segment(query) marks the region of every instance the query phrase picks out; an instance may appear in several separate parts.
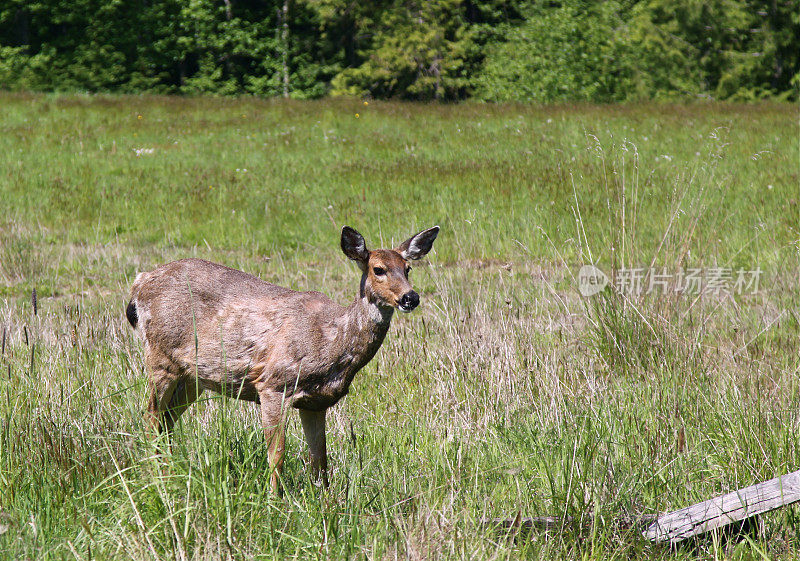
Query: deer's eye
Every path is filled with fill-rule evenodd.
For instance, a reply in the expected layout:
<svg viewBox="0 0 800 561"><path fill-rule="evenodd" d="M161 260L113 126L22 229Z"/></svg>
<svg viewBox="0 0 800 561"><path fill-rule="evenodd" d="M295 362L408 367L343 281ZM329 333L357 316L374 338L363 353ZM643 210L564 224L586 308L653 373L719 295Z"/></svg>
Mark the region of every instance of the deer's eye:
<svg viewBox="0 0 800 561"><path fill-rule="evenodd" d="M374 267L373 269L373 273L377 276L382 276L386 274L386 269L385 269L381 267Z"/></svg>

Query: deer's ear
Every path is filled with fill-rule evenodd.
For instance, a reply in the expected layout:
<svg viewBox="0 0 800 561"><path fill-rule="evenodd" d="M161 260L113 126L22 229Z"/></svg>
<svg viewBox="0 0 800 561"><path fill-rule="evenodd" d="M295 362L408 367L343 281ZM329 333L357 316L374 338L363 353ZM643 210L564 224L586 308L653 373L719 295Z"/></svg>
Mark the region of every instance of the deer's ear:
<svg viewBox="0 0 800 561"><path fill-rule="evenodd" d="M357 262L364 269L369 258L369 252L366 247L365 241L362 235L352 228L348 226L344 226L341 235L341 248L345 255L350 259Z"/></svg>
<svg viewBox="0 0 800 561"><path fill-rule="evenodd" d="M413 236L394 249L405 259L410 260L417 260L429 253L438 234L440 227L434 226L419 233Z"/></svg>

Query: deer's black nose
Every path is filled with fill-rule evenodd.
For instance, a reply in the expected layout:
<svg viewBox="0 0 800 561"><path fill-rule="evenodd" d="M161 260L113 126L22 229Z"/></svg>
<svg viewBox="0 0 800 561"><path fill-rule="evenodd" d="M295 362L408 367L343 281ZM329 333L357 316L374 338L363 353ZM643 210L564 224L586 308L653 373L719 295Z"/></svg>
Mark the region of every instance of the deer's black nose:
<svg viewBox="0 0 800 561"><path fill-rule="evenodd" d="M416 308L419 304L420 299L418 293L412 290L401 297L398 303L400 311L409 312Z"/></svg>

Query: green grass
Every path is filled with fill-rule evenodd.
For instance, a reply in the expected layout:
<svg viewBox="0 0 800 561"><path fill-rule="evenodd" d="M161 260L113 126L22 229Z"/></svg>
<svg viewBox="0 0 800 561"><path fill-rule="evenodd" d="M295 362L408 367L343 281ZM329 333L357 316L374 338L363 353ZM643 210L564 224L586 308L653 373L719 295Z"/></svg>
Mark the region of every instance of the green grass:
<svg viewBox="0 0 800 561"><path fill-rule="evenodd" d="M705 540L675 552L646 543L624 520L679 507L800 468L798 189L798 109L789 105L640 105L622 106L424 105L347 101L291 102L238 99L1 95L0 128L0 325L5 343L0 361L0 558L70 559L475 558L791 559L800 556L800 522L793 506L765 516L764 533L742 541ZM147 396L141 346L123 319L128 290L136 273L177 257L209 258L294 288L321 290L343 304L357 292L358 273L337 248L343 224L360 229L371 246L388 246L433 223L443 227L433 253L411 273L423 305L412 315L397 317L379 355L357 377L349 396L328 413L332 487L325 493L308 481L302 433L296 415L289 422L284 499L269 495L267 451L254 406L210 396L184 415L171 457L159 458L142 417ZM581 299L574 275L588 261L607 271L628 267L763 269L758 294L603 296ZM511 517L567 514L574 519L562 532L536 534L514 541L478 524L481 517Z"/></svg>

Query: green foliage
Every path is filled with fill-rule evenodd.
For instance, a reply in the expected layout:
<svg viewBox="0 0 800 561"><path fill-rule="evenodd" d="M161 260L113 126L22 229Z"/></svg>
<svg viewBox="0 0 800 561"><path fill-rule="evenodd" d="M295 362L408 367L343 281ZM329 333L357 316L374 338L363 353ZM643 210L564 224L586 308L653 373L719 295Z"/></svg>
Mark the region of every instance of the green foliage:
<svg viewBox="0 0 800 561"><path fill-rule="evenodd" d="M576 0L564 2L559 6L538 4L526 14L526 20L521 26L509 27L504 41L490 49L483 70L476 80L477 93L481 98L494 101L517 100L544 102L574 100L609 101L636 97L634 79L636 72L635 51L627 40L626 26L620 4L616 2L590 3Z"/></svg>
<svg viewBox="0 0 800 561"><path fill-rule="evenodd" d="M737 50L729 49L725 51L727 58L721 66L716 91L718 97L742 100L749 100L771 96L792 97L797 100L798 85L795 81L800 75L800 49L797 44L800 39L800 1L749 1L744 24L739 30L742 48Z"/></svg>
<svg viewBox="0 0 800 561"><path fill-rule="evenodd" d="M385 9L376 23L375 35L368 48L359 53L367 60L358 67L344 70L333 80L333 95L371 95L377 97L403 97L415 99L438 99L463 97L468 83L464 61L467 48L472 39L469 29L460 12L462 0L435 0L420 2L398 2Z"/></svg>
<svg viewBox="0 0 800 561"><path fill-rule="evenodd" d="M290 2L286 41L280 32L282 27L280 12L283 2L256 3L220 2L208 0L144 2L104 2L97 0L84 0L63 5L55 0L27 3L20 0L12 0L0 13L0 87L10 89L179 93L252 94L270 96L283 94L284 57L289 78L289 93L299 98L325 94L326 84L339 68L334 60L324 59L330 53L317 47L320 23L315 11L303 2Z"/></svg>
<svg viewBox="0 0 800 561"><path fill-rule="evenodd" d="M647 89L657 96L679 94L690 95L711 94L715 83L719 83L719 73L724 64L732 61L725 48L735 47L741 32L747 24L746 5L732 0L717 0L710 2L700 2L693 0L683 0L676 2L664 0L645 0L634 8L631 24L631 35L643 58L643 68L651 70L643 75Z"/></svg>
<svg viewBox="0 0 800 561"><path fill-rule="evenodd" d="M572 100L607 101L658 98L695 97L748 100L771 96L796 99L800 72L800 0L600 0L493 0L485 3L462 0L372 0L358 3L345 0L155 0L111 1L9 0L0 6L0 89L65 91L245 94L310 98L328 94L426 100L462 99L555 101Z"/></svg>
<svg viewBox="0 0 800 561"><path fill-rule="evenodd" d="M631 39L641 57L642 78L645 91L652 97L686 95L745 100L791 92L790 77L800 70L798 54L799 16L800 4L794 0L786 2L728 0L705 2L694 0L646 0L634 5L630 21Z"/></svg>

